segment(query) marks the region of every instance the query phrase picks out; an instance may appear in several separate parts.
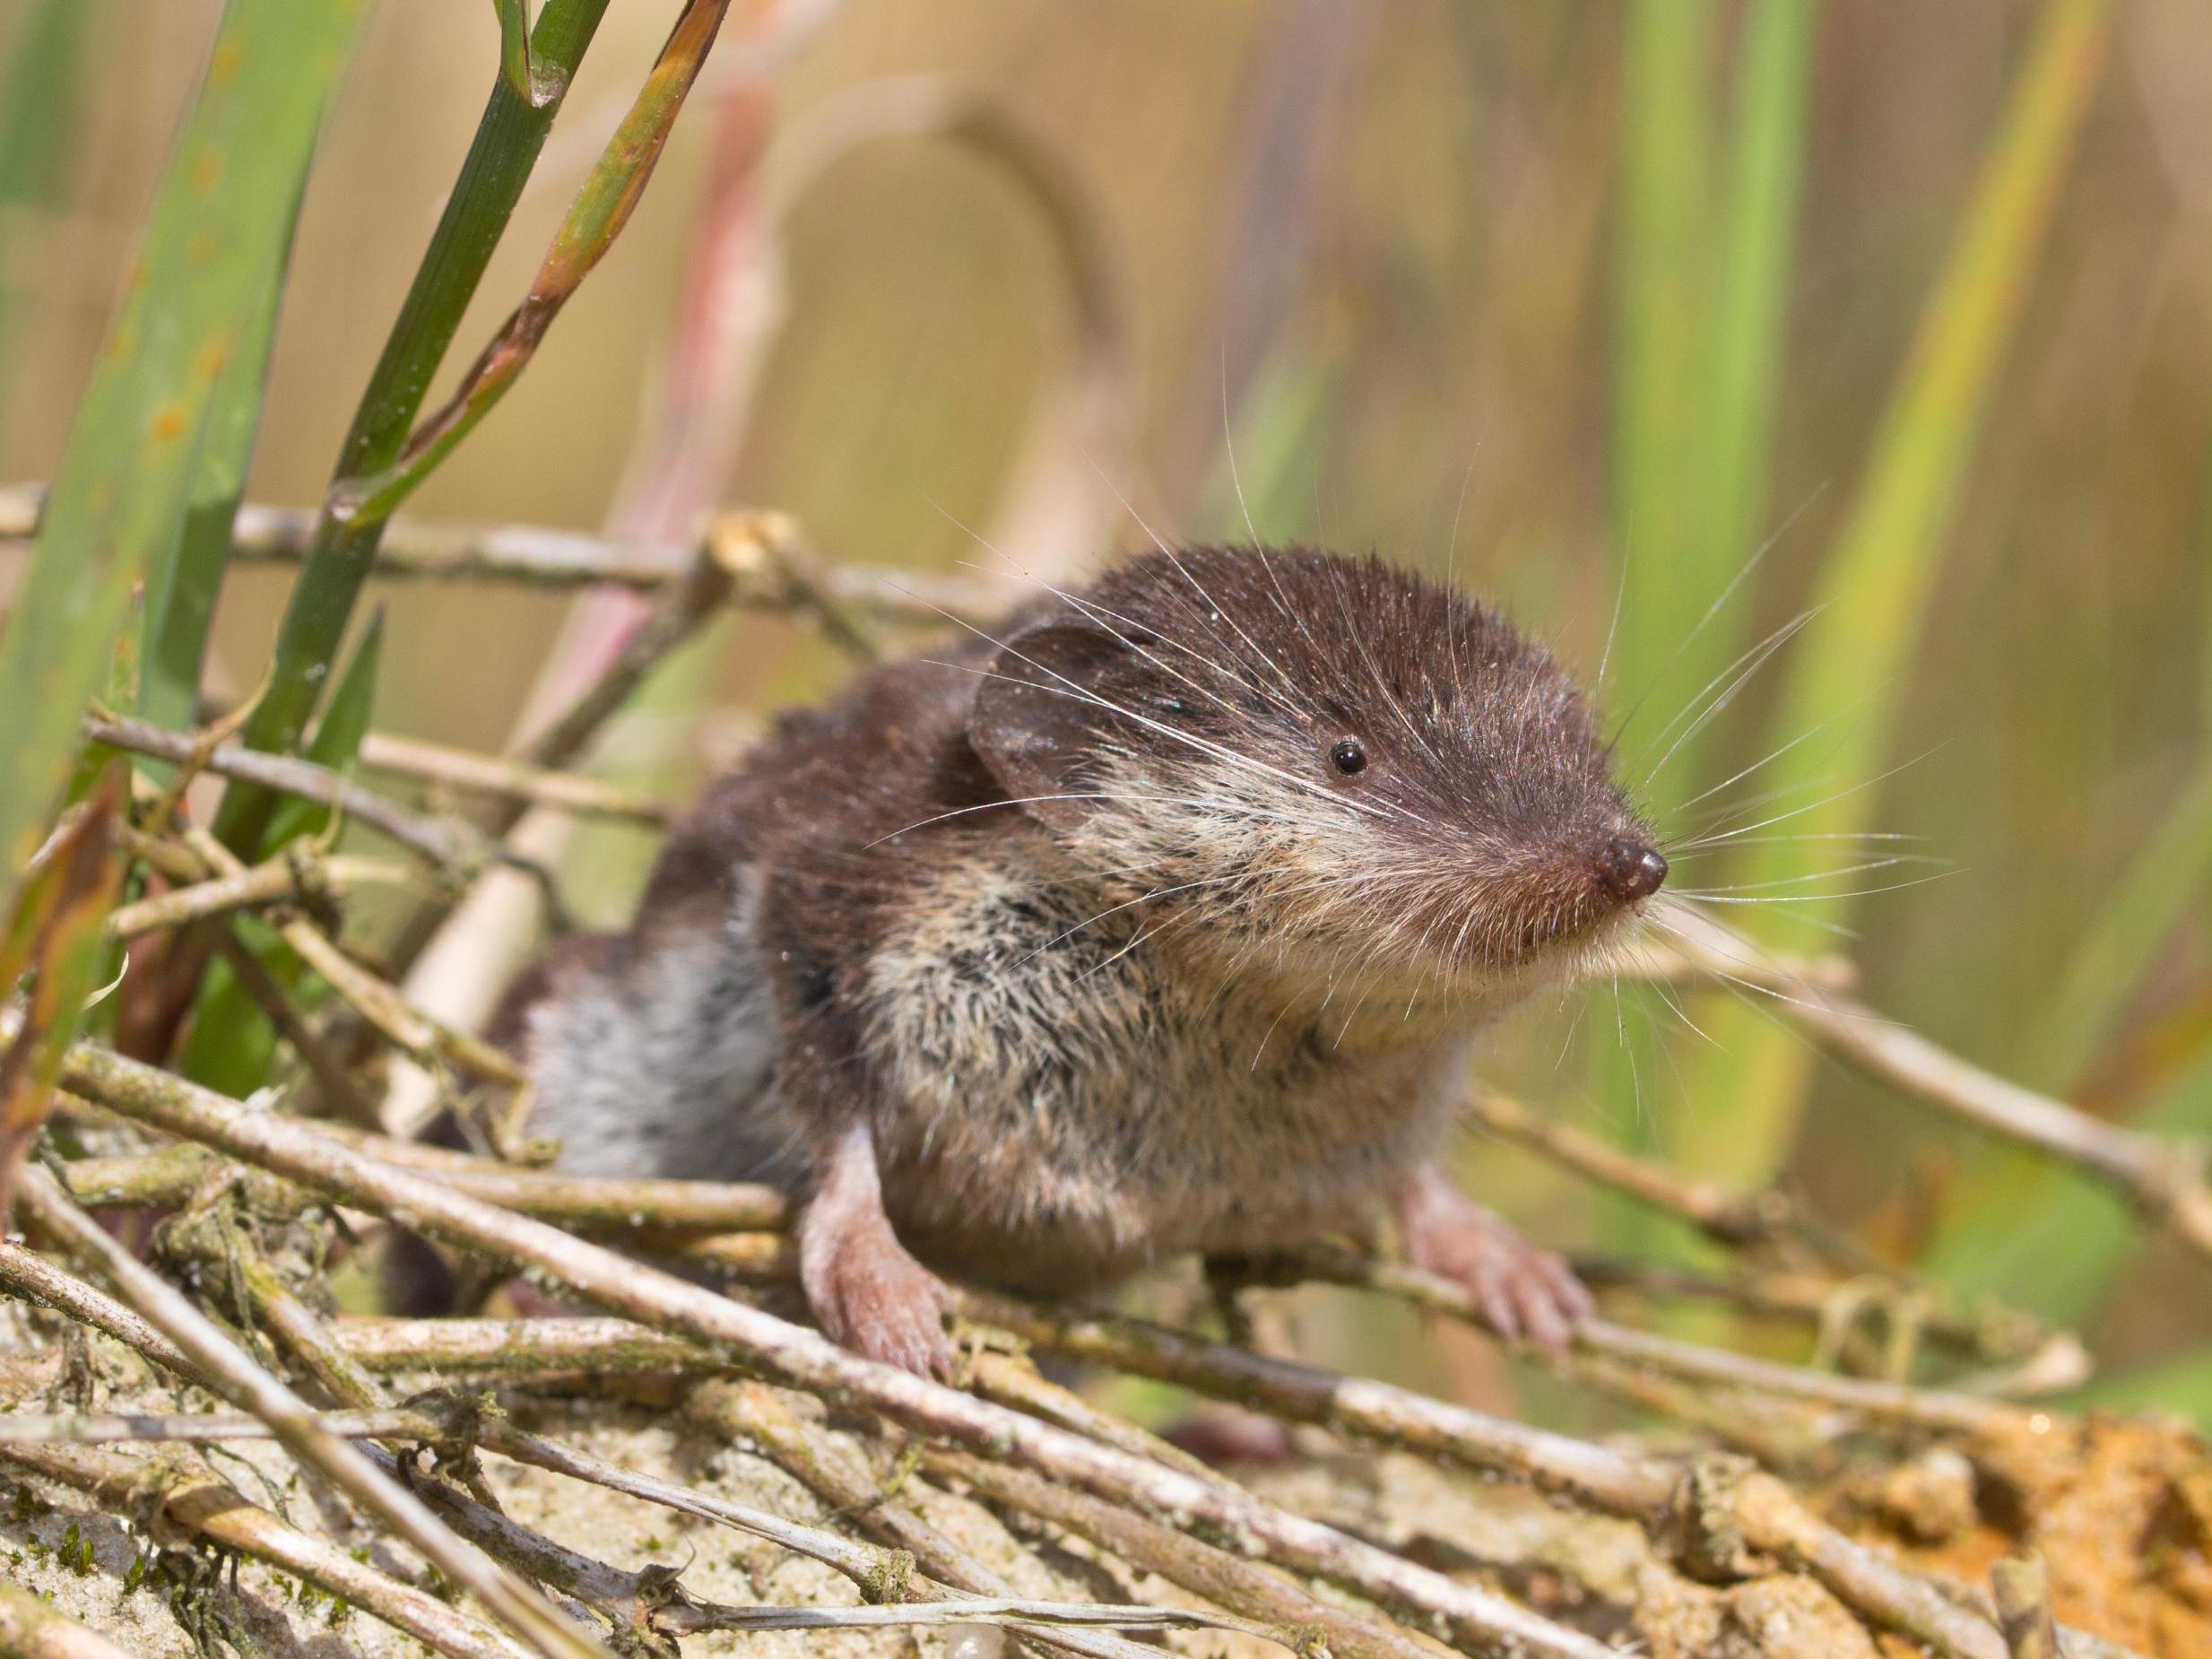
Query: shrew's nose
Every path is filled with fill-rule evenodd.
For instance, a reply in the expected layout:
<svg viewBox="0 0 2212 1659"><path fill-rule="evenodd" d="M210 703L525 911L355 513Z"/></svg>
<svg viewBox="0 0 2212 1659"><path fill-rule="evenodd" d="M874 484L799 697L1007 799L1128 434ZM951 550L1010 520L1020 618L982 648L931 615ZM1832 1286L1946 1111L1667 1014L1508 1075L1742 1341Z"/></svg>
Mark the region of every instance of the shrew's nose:
<svg viewBox="0 0 2212 1659"><path fill-rule="evenodd" d="M1609 841L1599 852L1596 863L1598 876L1608 891L1624 903L1634 902L1656 891L1664 881L1669 867L1666 860L1657 850L1625 836Z"/></svg>

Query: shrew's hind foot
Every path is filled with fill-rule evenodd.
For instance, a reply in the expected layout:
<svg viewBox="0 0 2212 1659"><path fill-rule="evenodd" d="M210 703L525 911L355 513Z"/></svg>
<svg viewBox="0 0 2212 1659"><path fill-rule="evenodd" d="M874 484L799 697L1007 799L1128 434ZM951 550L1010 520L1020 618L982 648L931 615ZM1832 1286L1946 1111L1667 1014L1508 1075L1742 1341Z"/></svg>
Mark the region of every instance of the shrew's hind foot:
<svg viewBox="0 0 2212 1659"><path fill-rule="evenodd" d="M1442 1170L1431 1164L1415 1173L1395 1196L1393 1210L1410 1265L1462 1285L1488 1325L1508 1342L1524 1340L1548 1355L1564 1352L1575 1329L1595 1311L1592 1296L1560 1257L1532 1244L1493 1212L1464 1195Z"/></svg>

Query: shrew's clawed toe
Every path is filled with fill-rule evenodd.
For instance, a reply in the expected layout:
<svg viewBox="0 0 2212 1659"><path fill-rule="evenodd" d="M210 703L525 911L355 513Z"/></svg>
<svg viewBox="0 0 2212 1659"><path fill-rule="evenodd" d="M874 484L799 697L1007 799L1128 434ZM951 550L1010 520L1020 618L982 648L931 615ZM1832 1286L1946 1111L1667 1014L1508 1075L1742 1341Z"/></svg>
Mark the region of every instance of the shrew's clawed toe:
<svg viewBox="0 0 2212 1659"><path fill-rule="evenodd" d="M1462 1194L1441 1171L1430 1167L1417 1173L1397 1194L1396 1214L1410 1265L1462 1285L1486 1322L1507 1341L1523 1340L1549 1355L1564 1353L1575 1328L1595 1310L1591 1295L1561 1258L1533 1245L1496 1214Z"/></svg>

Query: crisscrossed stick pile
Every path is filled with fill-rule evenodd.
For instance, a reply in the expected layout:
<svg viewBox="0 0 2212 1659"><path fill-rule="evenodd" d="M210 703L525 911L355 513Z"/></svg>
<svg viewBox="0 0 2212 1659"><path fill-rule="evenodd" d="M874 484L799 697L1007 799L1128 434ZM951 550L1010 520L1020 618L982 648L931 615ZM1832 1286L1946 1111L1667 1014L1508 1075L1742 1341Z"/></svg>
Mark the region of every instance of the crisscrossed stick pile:
<svg viewBox="0 0 2212 1659"><path fill-rule="evenodd" d="M1858 1255L1783 1194L1728 1194L1672 1176L1494 1096L1472 1107L1484 1127L1686 1220L1739 1254L1740 1273L1708 1279L1605 1264L1592 1276L1650 1293L1706 1296L1821 1328L1823 1353L1858 1370L1778 1363L1598 1321L1562 1365L1568 1377L1675 1417L1698 1432L1689 1450L1624 1449L1522 1425L1174 1328L970 1295L963 1387L950 1389L867 1364L770 1311L789 1264L778 1195L742 1186L571 1178L247 1107L95 1046L77 1046L61 1078L74 1109L134 1126L120 1151L33 1168L22 1200L38 1246L0 1244L0 1289L118 1345L228 1411L0 1413L0 1460L116 1511L154 1506L164 1529L276 1566L444 1654L652 1651L706 1631L951 1620L1009 1626L1022 1642L1102 1655L1134 1653L1123 1632L1206 1624L1309 1653L1592 1655L1613 1650L1575 1612L1591 1589L1479 1584L1236 1484L1039 1376L1030 1351L1164 1380L1361 1446L1384 1446L1540 1490L1568 1522L1631 1525L1675 1583L1800 1585L1855 1621L1943 1655L2005 1659L2024 1575L1996 1599L1853 1534L1790 1482L1834 1466L1843 1441L1982 1447L2068 1440L2079 1427L2019 1400L2081 1375L2078 1344L1989 1310L1956 1308ZM123 831L124 854L170 885L110 918L119 938L258 915L273 923L361 1029L458 1086L516 1086L507 1056L429 1016L340 943L341 900L351 884L406 879L449 895L505 850L475 822L412 805L323 768L100 716L86 729L98 743L319 800L395 844L411 864L309 848L250 870L174 812L175 785ZM658 581L655 621L529 756L496 760L372 742L367 763L455 788L650 821L657 807L563 772L661 653L728 604L794 611L861 642L869 623L990 608L980 592L909 598L891 585L813 562L787 521L754 516L721 522ZM2193 1252L2212 1255L2212 1209L2197 1150L2112 1126L1981 1073L1871 1015L1819 967L1765 963L1783 1017L1926 1105L2038 1148L2111 1185ZM849 1578L862 1606L772 1609L698 1599L672 1567L625 1569L499 1513L479 1455L545 1469L776 1542ZM604 1390L676 1372L690 1377L691 1410L790 1472L833 1513L814 1524L637 1470L516 1425L547 1389L587 1374ZM386 1219L604 1313L570 1319L350 1321L330 1315L297 1247L334 1213ZM195 1451L271 1438L471 1597L456 1607L254 1503ZM1014 1594L1006 1576L933 1525L918 1496L951 1489L1090 1550L1136 1591L1172 1585L1181 1604L1086 1603ZM1455 1288L1336 1246L1252 1266L1255 1281L1352 1284L1456 1320L1474 1317ZM297 1050L326 1112L362 1114L360 1068L277 985L253 988ZM1746 975L1743 948L1691 916L1654 973ZM164 1214L157 1272L88 1219L94 1209ZM424 536L485 576L528 532ZM1971 1389L1908 1383L1915 1349L1977 1370ZM568 545L565 569L626 567L625 550ZM1887 1314L1892 1343L1869 1355L1862 1308ZM386 545L402 576L416 532L400 522ZM445 1380L427 1394L395 1394L394 1376ZM2070 1652L2128 1651L2077 1631ZM856 1420L857 1430L823 1420L808 1397Z"/></svg>

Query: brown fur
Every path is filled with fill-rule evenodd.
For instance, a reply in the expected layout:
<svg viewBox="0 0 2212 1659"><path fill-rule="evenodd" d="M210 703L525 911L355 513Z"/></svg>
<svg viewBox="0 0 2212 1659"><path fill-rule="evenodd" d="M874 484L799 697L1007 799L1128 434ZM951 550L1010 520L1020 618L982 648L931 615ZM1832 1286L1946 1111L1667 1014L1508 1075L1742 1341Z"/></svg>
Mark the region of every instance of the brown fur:
<svg viewBox="0 0 2212 1659"><path fill-rule="evenodd" d="M671 837L629 935L565 962L531 1018L544 1128L585 1138L604 1160L684 1174L749 1174L782 1157L796 1185L824 1192L802 1243L817 1309L843 1340L902 1364L924 1364L912 1327L924 1262L991 1282L1080 1290L1170 1252L1248 1253L1293 1242L1389 1203L1418 1221L1417 1252L1483 1288L1504 1322L1556 1339L1581 1292L1467 1201L1442 1198L1427 1171L1450 1122L1473 1030L1504 1007L1597 951L1665 869L1612 782L1584 700L1548 656L1488 610L1385 564L1303 551L1199 550L1134 559L1077 594L1036 600L994 633L869 673L827 708L789 714ZM622 1141L621 1122L641 1087L686 1078L655 1109L685 1131L683 1161ZM697 1011L668 1005L702 976L716 985ZM1366 758L1355 772L1332 757L1349 740Z"/></svg>

